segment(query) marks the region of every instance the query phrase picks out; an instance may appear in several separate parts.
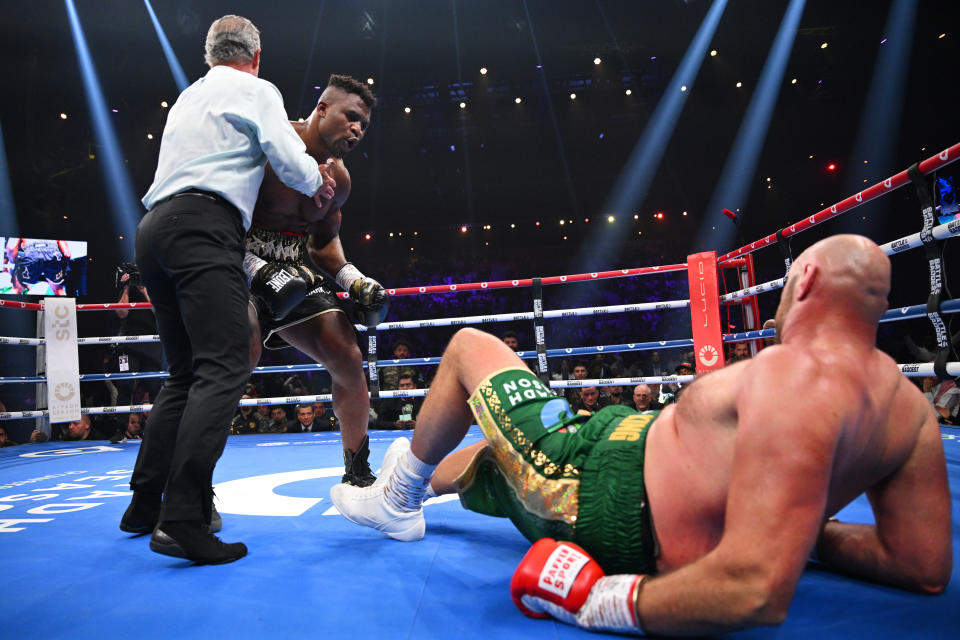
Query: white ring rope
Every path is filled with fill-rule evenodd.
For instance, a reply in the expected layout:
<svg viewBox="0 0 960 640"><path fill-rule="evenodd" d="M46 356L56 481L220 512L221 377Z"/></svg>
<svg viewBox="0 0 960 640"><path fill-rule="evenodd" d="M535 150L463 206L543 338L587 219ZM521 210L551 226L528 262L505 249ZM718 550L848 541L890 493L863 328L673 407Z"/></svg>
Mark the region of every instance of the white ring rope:
<svg viewBox="0 0 960 640"><path fill-rule="evenodd" d="M642 377L578 380L550 381L550 388L571 388L595 386L625 386L633 384L660 384L672 382L684 383L695 379L695 376L654 376ZM252 406L275 405L321 402L331 402L332 394L295 396L241 400L238 406ZM142 404L107 407L91 407L80 410L84 414L90 415L150 412L153 404ZM898 366L905 377L925 377L935 375L933 363L898 364ZM0 412L0 421L7 420L44 417L49 414L46 410L31 411ZM380 391L380 398L421 397L427 395L428 388L397 391ZM960 362L949 362L946 366L947 374L954 377L960 376Z"/></svg>

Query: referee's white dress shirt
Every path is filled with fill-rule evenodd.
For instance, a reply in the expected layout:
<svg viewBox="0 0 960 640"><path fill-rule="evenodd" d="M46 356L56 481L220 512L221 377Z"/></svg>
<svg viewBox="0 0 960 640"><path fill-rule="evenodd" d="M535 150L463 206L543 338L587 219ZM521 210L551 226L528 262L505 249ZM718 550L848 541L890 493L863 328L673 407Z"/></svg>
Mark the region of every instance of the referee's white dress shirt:
<svg viewBox="0 0 960 640"><path fill-rule="evenodd" d="M317 161L306 153L305 145L289 123L279 90L269 82L228 66L217 65L182 92L170 111L162 137L158 165L153 183L141 202L149 210L159 201L188 189L200 189L218 194L236 206L242 214L245 229L249 229L253 211L267 160L283 183L306 195L313 195L322 183Z"/></svg>

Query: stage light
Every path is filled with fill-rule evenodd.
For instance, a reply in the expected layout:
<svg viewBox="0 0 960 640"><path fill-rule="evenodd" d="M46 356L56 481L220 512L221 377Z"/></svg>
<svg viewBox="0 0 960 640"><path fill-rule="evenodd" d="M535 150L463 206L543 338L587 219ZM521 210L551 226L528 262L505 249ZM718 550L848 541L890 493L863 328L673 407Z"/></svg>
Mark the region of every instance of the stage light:
<svg viewBox="0 0 960 640"><path fill-rule="evenodd" d="M414 236L418 236L418 232L416 230L414 233Z"/></svg>
<svg viewBox="0 0 960 640"><path fill-rule="evenodd" d="M117 110L119 109L113 108L110 110L114 113L118 113L119 111Z"/></svg>
<svg viewBox="0 0 960 640"><path fill-rule="evenodd" d="M562 219L559 222L559 223L561 226L565 225L566 221Z"/></svg>
<svg viewBox="0 0 960 640"><path fill-rule="evenodd" d="M655 218L659 220L663 220L664 216L664 215L662 212L658 212L655 214Z"/></svg>
<svg viewBox="0 0 960 640"><path fill-rule="evenodd" d="M827 165L827 169L830 171L834 171L836 169L836 165L833 163L831 163Z"/></svg>
<svg viewBox="0 0 960 640"><path fill-rule="evenodd" d="M793 78L791 81L791 84L797 84L798 80L797 78Z"/></svg>
<svg viewBox="0 0 960 640"><path fill-rule="evenodd" d="M633 218L636 220L640 219L638 214L634 214Z"/></svg>
<svg viewBox="0 0 960 640"><path fill-rule="evenodd" d="M464 225L460 227L460 231L461 233L465 233L468 231L468 227L465 225Z"/></svg>
<svg viewBox="0 0 960 640"><path fill-rule="evenodd" d="M389 235L390 238L394 237L394 233L392 232L390 232Z"/></svg>
<svg viewBox="0 0 960 640"><path fill-rule="evenodd" d="M411 109L409 106L404 108L404 113L408 114L411 113Z"/></svg>
<svg viewBox="0 0 960 640"><path fill-rule="evenodd" d="M682 214L683 216L687 216L688 214L688 212L687 211L683 211Z"/></svg>
<svg viewBox="0 0 960 640"><path fill-rule="evenodd" d="M161 107L163 108L167 108L168 107L168 103L166 101L162 101L161 103Z"/></svg>
<svg viewBox="0 0 960 640"><path fill-rule="evenodd" d="M519 97L516 97L514 101L515 101L516 104L520 104L522 101L523 100Z"/></svg>
<svg viewBox="0 0 960 640"><path fill-rule="evenodd" d="M464 102L460 102L459 104L459 108L461 109L465 109L466 107L466 103Z"/></svg>
<svg viewBox="0 0 960 640"><path fill-rule="evenodd" d="M567 236L563 236L563 240L565 240L565 242L568 238Z"/></svg>
<svg viewBox="0 0 960 640"><path fill-rule="evenodd" d="M511 223L511 226L510 224L511 229L515 228L516 227L515 223Z"/></svg>
<svg viewBox="0 0 960 640"><path fill-rule="evenodd" d="M480 70L480 74L482 75L486 75L488 71L486 67L482 67Z"/></svg>
<svg viewBox="0 0 960 640"><path fill-rule="evenodd" d="M823 42L820 46L821 49L825 49L828 47L828 43L827 42Z"/></svg>
<svg viewBox="0 0 960 640"><path fill-rule="evenodd" d="M767 183L771 182L771 178L769 177L767 177L766 180Z"/></svg>
<svg viewBox="0 0 960 640"><path fill-rule="evenodd" d="M414 249L413 247L410 247L410 250L411 252L415 250Z"/></svg>
<svg viewBox="0 0 960 640"><path fill-rule="evenodd" d="M597 57L595 57L593 61L594 65L600 65L602 61L601 58Z"/></svg>
<svg viewBox="0 0 960 640"><path fill-rule="evenodd" d="M570 97L571 100L575 100L577 96L576 97L576 93L571 93L569 97Z"/></svg>
<svg viewBox="0 0 960 640"><path fill-rule="evenodd" d="M625 95L629 96L632 95L632 90L630 89L626 89L625 91Z"/></svg>
<svg viewBox="0 0 960 640"><path fill-rule="evenodd" d="M371 234L367 233L364 236L364 240L368 241L372 238Z"/></svg>
<svg viewBox="0 0 960 640"><path fill-rule="evenodd" d="M153 139L153 135L149 133L148 132L147 137L148 140L152 140Z"/></svg>
<svg viewBox="0 0 960 640"><path fill-rule="evenodd" d="M613 223L615 220L615 216L611 215L610 214L607 218L608 223Z"/></svg>
<svg viewBox="0 0 960 640"><path fill-rule="evenodd" d="M715 57L717 54L718 53L716 49L710 51L710 55L711 57Z"/></svg>
<svg viewBox="0 0 960 640"><path fill-rule="evenodd" d="M65 120L66 120L68 116L64 113L60 113L60 119Z"/></svg>
<svg viewBox="0 0 960 640"><path fill-rule="evenodd" d="M367 83L368 85L372 85L374 84L374 80L372 77L368 77L367 79Z"/></svg>
<svg viewBox="0 0 960 640"><path fill-rule="evenodd" d="M809 159L813 159L814 157L815 156L811 154L810 156L809 154Z"/></svg>
<svg viewBox="0 0 960 640"><path fill-rule="evenodd" d="M540 221L536 221L535 226L539 226L538 227L541 225Z"/></svg>
<svg viewBox="0 0 960 640"><path fill-rule="evenodd" d="M122 236L121 234L119 237L120 240L123 240L124 238L123 234Z"/></svg>
<svg viewBox="0 0 960 640"><path fill-rule="evenodd" d="M868 160L864 160L864 162L863 160L864 164L868 164Z"/></svg>
<svg viewBox="0 0 960 640"><path fill-rule="evenodd" d="M143 0L161 45L162 49L175 83L179 91L185 90L189 84L181 65L169 41L151 4L150 0Z"/></svg>
<svg viewBox="0 0 960 640"><path fill-rule="evenodd" d="M584 223L589 223L589 218L584 218Z"/></svg>
<svg viewBox="0 0 960 640"><path fill-rule="evenodd" d="M686 85L682 85L680 89L681 92L686 92L687 88L687 86Z"/></svg>
<svg viewBox="0 0 960 640"><path fill-rule="evenodd" d="M737 87L735 88L741 88L742 86L742 82L737 82L735 86Z"/></svg>
<svg viewBox="0 0 960 640"><path fill-rule="evenodd" d="M63 217L64 220L67 220L68 218L65 214Z"/></svg>
<svg viewBox="0 0 960 640"><path fill-rule="evenodd" d="M945 33L941 33L938 37L938 39L942 39L946 37L947 34Z"/></svg>

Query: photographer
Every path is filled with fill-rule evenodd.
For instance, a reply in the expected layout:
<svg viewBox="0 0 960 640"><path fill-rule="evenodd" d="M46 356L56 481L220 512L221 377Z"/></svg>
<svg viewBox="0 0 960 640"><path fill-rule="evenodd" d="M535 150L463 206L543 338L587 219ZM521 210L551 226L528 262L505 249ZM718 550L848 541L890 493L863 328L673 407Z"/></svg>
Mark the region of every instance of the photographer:
<svg viewBox="0 0 960 640"><path fill-rule="evenodd" d="M165 370L162 351L158 343L121 343L114 346L115 372L140 372ZM139 269L135 263L125 262L118 266L115 276L115 285L119 293L118 303L151 302L148 292L142 283ZM117 405L137 404L154 401L162 380L158 378L146 378L139 380L117 380L117 386L119 390ZM143 335L154 335L158 332L155 317L151 310L117 309L116 314L121 319L118 335L122 336Z"/></svg>

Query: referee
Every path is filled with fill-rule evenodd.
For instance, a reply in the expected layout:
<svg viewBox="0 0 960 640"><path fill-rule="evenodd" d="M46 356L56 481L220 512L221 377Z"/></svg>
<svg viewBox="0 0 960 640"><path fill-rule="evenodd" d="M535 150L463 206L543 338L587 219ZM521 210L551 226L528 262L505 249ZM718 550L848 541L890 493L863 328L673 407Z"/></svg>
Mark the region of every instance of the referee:
<svg viewBox="0 0 960 640"><path fill-rule="evenodd" d="M133 497L119 527L130 533L152 533L150 548L156 552L209 564L229 563L247 554L243 542L225 544L211 533L212 473L225 445L231 419L248 377L248 288L243 266L243 241L268 160L283 183L313 198L320 207L333 197L332 180L325 176L290 125L277 87L258 78L261 51L258 29L246 18L228 15L213 22L206 36L205 59L211 70L182 92L169 114L163 134L155 180L141 202L149 211L140 223L136 237L136 261L150 295L170 373L156 399L131 480Z"/></svg>

